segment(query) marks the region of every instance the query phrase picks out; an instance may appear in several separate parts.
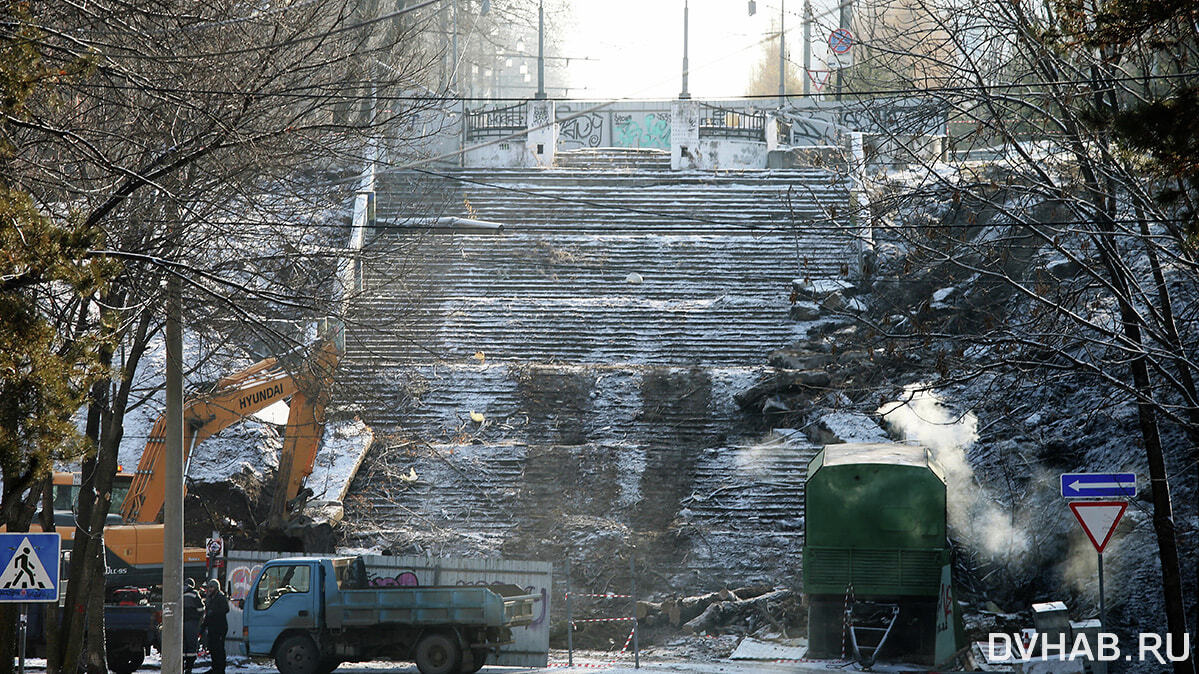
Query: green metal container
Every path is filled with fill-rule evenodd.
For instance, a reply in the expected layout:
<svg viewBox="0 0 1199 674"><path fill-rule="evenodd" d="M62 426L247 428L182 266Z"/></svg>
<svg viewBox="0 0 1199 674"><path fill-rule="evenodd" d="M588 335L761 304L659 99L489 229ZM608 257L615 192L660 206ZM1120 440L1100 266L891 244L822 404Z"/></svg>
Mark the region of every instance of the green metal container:
<svg viewBox="0 0 1199 674"><path fill-rule="evenodd" d="M810 463L806 485L805 538L803 571L805 592L809 595L844 595L851 585L855 597L937 597L943 566L949 562L946 529L946 488L943 474L926 448L917 445L846 443L826 446Z"/></svg>

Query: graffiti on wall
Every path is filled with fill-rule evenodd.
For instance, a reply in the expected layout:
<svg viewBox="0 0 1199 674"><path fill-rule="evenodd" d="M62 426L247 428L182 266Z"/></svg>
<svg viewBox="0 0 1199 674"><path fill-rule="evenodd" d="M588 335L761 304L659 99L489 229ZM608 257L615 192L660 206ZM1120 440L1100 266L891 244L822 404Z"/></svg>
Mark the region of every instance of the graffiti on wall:
<svg viewBox="0 0 1199 674"><path fill-rule="evenodd" d="M599 113L592 112L560 122L559 131L558 148L564 150L600 147L603 141L604 132L604 116ZM569 110L565 110L568 116L572 114Z"/></svg>
<svg viewBox="0 0 1199 674"><path fill-rule="evenodd" d="M670 112L621 113L617 112L612 114L612 133L613 145L619 147L652 148L669 149L671 136Z"/></svg>
<svg viewBox="0 0 1199 674"><path fill-rule="evenodd" d="M930 135L944 135L947 111L943 102L904 98L863 105L845 106L842 123L855 130L873 134Z"/></svg>
<svg viewBox="0 0 1199 674"><path fill-rule="evenodd" d="M369 584L374 587L419 587L419 581L415 573L410 571L406 571L390 576L372 577Z"/></svg>
<svg viewBox="0 0 1199 674"><path fill-rule="evenodd" d="M796 145L813 145L837 143L843 133L851 131L883 135L944 135L946 112L942 104L919 99L903 98L887 100L876 99L868 103L850 103L840 107L794 110L786 118L790 123L791 142Z"/></svg>
<svg viewBox="0 0 1199 674"><path fill-rule="evenodd" d="M263 563L256 563L251 565L241 565L235 566L228 571L229 596L230 600L243 600L248 594L254 582L262 571Z"/></svg>
<svg viewBox="0 0 1199 674"><path fill-rule="evenodd" d="M532 126L537 127L543 126L549 123L549 104L540 104L534 103L532 106Z"/></svg>

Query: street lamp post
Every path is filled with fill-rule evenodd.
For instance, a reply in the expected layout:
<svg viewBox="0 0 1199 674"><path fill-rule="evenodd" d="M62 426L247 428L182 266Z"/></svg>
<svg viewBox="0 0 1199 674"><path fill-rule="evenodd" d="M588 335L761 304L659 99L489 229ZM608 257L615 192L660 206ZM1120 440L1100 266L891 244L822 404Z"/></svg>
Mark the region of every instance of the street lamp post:
<svg viewBox="0 0 1199 674"><path fill-rule="evenodd" d="M839 28L848 30L850 22L851 4L852 0L840 0L839 9ZM841 102L842 98L844 80L843 76L844 68L843 65L837 69L836 94L836 100Z"/></svg>
<svg viewBox="0 0 1199 674"><path fill-rule="evenodd" d="M782 108L785 104L786 93L785 80L785 57L786 53L785 38L785 0L780 0L780 25L779 48L779 86L778 90L779 100L779 107Z"/></svg>
<svg viewBox="0 0 1199 674"><path fill-rule="evenodd" d="M678 98L683 99L691 99L688 89L689 66L688 59L689 5L688 0L684 1L684 38L682 68L682 88Z"/></svg>
<svg viewBox="0 0 1199 674"><path fill-rule="evenodd" d="M780 109L785 103L786 94L785 77L785 60L786 56L785 37L785 0L780 0L779 63L779 80L778 91L779 103ZM755 0L749 0L748 5L748 15L753 16L756 12L756 4ZM806 83L805 85L805 93L807 93ZM809 64L805 63L805 69ZM807 26L805 22L805 31ZM807 39L805 36L805 45Z"/></svg>
<svg viewBox="0 0 1199 674"><path fill-rule="evenodd" d="M454 0L452 4L453 22L451 73L451 89L456 91L458 82L458 66L459 62L458 41L459 26L458 9L458 1Z"/></svg>
<svg viewBox="0 0 1199 674"><path fill-rule="evenodd" d="M539 0L538 20L538 89L535 98L538 100L543 100L547 98L544 83L544 5L543 0Z"/></svg>
<svg viewBox="0 0 1199 674"><path fill-rule="evenodd" d="M810 94L810 87L812 79L811 72L811 32L812 14L810 0L804 0L804 14L803 43L804 47L803 62L804 71L803 92L806 96Z"/></svg>

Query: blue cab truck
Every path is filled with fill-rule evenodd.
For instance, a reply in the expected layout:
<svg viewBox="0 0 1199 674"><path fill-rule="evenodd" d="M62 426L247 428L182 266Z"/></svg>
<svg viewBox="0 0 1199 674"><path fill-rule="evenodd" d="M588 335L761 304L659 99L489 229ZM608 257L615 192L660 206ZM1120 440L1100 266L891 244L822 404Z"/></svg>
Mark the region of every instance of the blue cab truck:
<svg viewBox="0 0 1199 674"><path fill-rule="evenodd" d="M299 557L267 561L246 598L243 610L243 636L250 657L272 657L280 674L328 674L343 662L382 660L415 662L421 674L472 674L483 667L488 656L512 640L512 629L531 624L538 595L531 595L515 585L404 587L370 587L363 558Z"/></svg>

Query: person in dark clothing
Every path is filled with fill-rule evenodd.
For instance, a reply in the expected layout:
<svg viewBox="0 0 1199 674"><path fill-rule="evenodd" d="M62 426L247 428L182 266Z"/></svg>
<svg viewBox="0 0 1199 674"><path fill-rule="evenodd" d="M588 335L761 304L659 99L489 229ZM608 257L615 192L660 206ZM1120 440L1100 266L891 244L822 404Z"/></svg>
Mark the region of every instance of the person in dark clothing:
<svg viewBox="0 0 1199 674"><path fill-rule="evenodd" d="M182 602L183 610L183 646L184 670L187 674L191 674L198 652L200 631L204 610L204 601L200 598L194 578L188 578L184 589Z"/></svg>
<svg viewBox="0 0 1199 674"><path fill-rule="evenodd" d="M211 656L211 667L208 674L225 674L226 659L225 652L225 639L228 628L227 615L229 611L229 604L226 595L221 592L220 583L217 579L210 579L205 583L206 597L204 615L201 628L205 631L205 643Z"/></svg>

